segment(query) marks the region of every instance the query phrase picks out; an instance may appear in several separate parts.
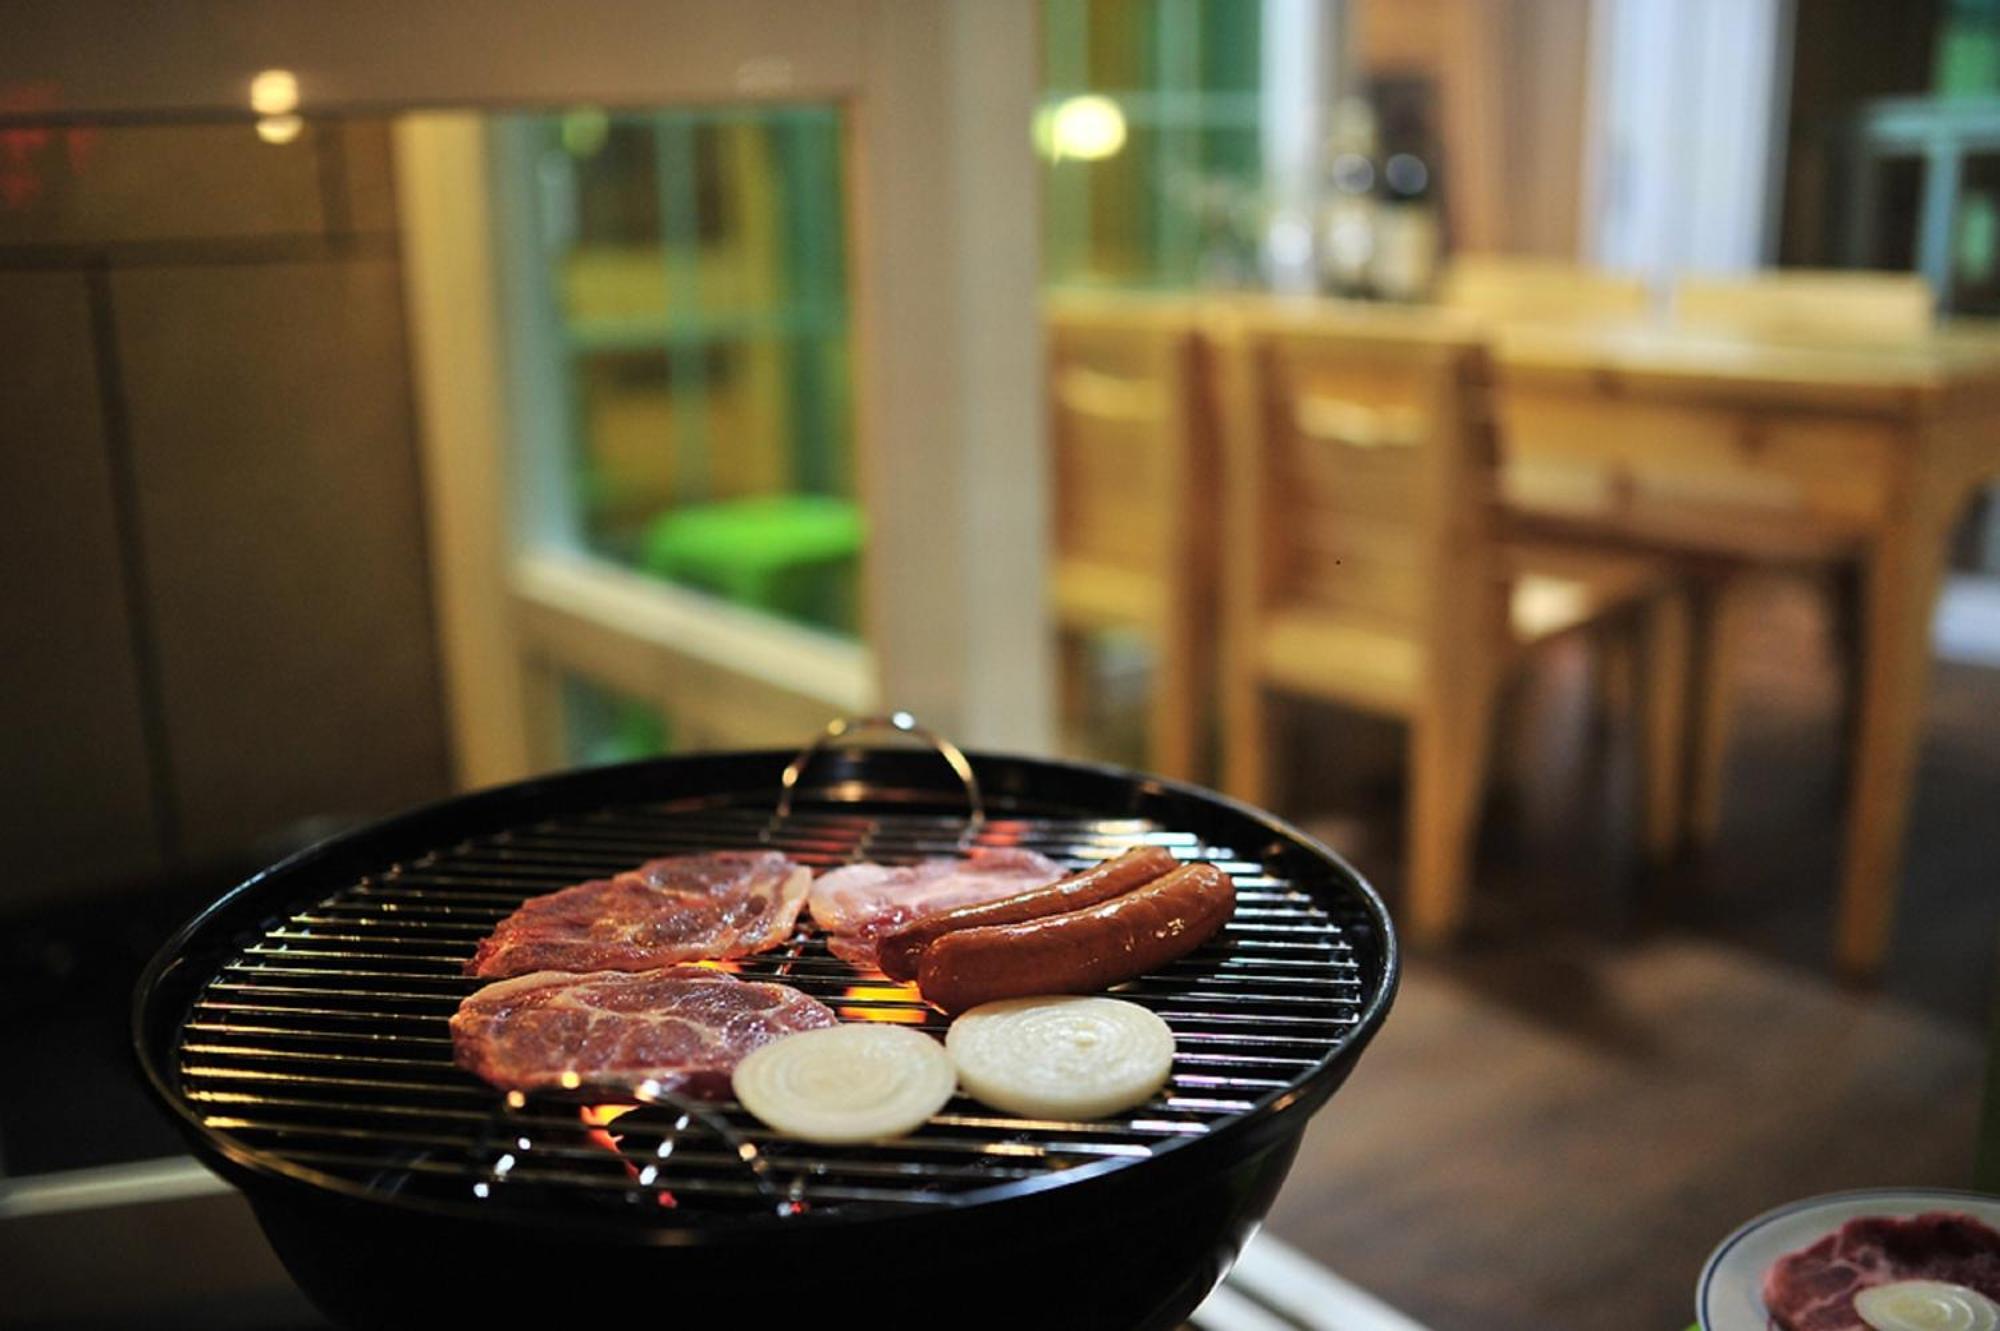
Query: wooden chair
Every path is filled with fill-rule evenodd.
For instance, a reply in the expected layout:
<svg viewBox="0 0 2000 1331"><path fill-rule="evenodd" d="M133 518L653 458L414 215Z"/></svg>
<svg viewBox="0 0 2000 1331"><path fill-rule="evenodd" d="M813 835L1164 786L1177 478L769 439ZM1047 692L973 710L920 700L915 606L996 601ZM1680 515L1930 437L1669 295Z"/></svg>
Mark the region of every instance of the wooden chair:
<svg viewBox="0 0 2000 1331"><path fill-rule="evenodd" d="M1251 803L1268 802L1268 705L1273 693L1302 695L1408 720L1411 792L1407 838L1407 929L1420 942L1447 939L1465 921L1469 860L1487 769L1499 687L1522 652L1560 634L1610 620L1641 621L1648 638L1643 692L1648 835L1677 826L1687 609L1653 560L1506 542L1500 535L1484 344L1474 323L1433 312L1289 313L1239 311L1217 325L1224 382L1223 671L1226 788Z"/></svg>
<svg viewBox="0 0 2000 1331"><path fill-rule="evenodd" d="M1686 326L1773 339L1878 339L1889 341L1919 337L1935 325L1935 295L1920 274L1891 272L1796 269L1764 271L1737 277L1685 277L1674 286L1672 319Z"/></svg>
<svg viewBox="0 0 2000 1331"><path fill-rule="evenodd" d="M1440 302L1447 307L1492 320L1546 322L1643 320L1652 313L1652 293L1644 279L1554 260L1516 256L1471 254L1455 256L1446 268L1439 290Z"/></svg>
<svg viewBox="0 0 2000 1331"><path fill-rule="evenodd" d="M1194 779L1201 769L1207 698L1212 688L1215 480L1212 416L1193 311L1184 304L1135 298L1068 297L1051 300L1047 312L1053 532L1052 589L1066 711L1074 713L1088 673L1088 638L1109 628L1135 630L1152 646L1154 665L1148 733L1150 767L1169 778Z"/></svg>

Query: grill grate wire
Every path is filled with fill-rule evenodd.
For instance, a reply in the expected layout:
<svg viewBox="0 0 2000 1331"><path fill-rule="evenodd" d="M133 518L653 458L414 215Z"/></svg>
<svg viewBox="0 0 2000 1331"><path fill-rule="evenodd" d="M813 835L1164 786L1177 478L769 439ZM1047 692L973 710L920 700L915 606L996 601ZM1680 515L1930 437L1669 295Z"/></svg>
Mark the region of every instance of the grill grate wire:
<svg viewBox="0 0 2000 1331"><path fill-rule="evenodd" d="M1084 1165L1145 1158L1173 1141L1207 1132L1297 1084L1358 1024L1371 985L1342 926L1310 894L1230 850L1140 819L996 818L968 839L963 819L905 812L859 813L802 808L781 821L757 810L635 808L553 820L464 842L375 872L264 928L223 965L189 1010L178 1044L181 1093L208 1126L251 1153L378 1189L504 1206L655 1206L687 1211L935 1206L967 1191ZM997 1113L960 1097L909 1138L857 1148L817 1147L773 1135L733 1103L652 1105L606 1113L586 1094L506 1097L453 1065L447 1021L462 998L485 982L458 974L479 939L527 898L667 855L769 846L816 870L864 859L899 863L977 846L1024 846L1076 867L1148 842L1225 869L1235 881L1239 907L1223 934L1188 957L1116 991L1165 1018L1178 1044L1171 1081L1152 1101L1118 1118L1093 1121L1030 1120ZM804 924L784 946L734 963L743 978L783 981L830 1004L843 1019L900 1021L942 1037L948 1022L903 985L836 959Z"/></svg>

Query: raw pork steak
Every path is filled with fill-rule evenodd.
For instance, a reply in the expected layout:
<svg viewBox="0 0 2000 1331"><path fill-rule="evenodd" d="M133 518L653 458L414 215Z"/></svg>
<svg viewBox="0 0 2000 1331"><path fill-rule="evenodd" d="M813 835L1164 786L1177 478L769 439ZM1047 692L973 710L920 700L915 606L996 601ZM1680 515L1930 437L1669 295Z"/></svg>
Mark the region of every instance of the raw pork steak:
<svg viewBox="0 0 2000 1331"><path fill-rule="evenodd" d="M1964 1286L1991 1298L2000 1299L2000 1234L1971 1216L1947 1212L1932 1212L1909 1218L1867 1217L1847 1221L1840 1229L1808 1247L1779 1259L1765 1275L1763 1296L1769 1314L1780 1331L1870 1331L1854 1306L1855 1296L1868 1288L1910 1280L1940 1281Z"/></svg>
<svg viewBox="0 0 2000 1331"><path fill-rule="evenodd" d="M1010 897L1047 884L1065 875L1062 866L1031 850L977 848L965 859L940 858L897 867L866 863L843 866L821 875L812 885L808 908L815 923L829 934L828 947L837 956L863 966L876 965L876 940L921 918L947 910Z"/></svg>
<svg viewBox="0 0 2000 1331"><path fill-rule="evenodd" d="M730 852L657 859L608 879L583 883L527 901L483 940L464 969L467 974L495 978L545 971L649 970L683 961L740 957L771 948L789 937L810 884L810 872L774 851Z"/></svg>
<svg viewBox="0 0 2000 1331"><path fill-rule="evenodd" d="M535 973L486 986L465 999L450 1022L456 1063L503 1090L527 1090L552 1087L630 1087L650 1079L667 1089L704 1097L725 1096L734 1066L753 1049L789 1033L838 1024L835 1012L815 999L779 984L740 981L724 972L697 966L678 966L638 973Z"/></svg>

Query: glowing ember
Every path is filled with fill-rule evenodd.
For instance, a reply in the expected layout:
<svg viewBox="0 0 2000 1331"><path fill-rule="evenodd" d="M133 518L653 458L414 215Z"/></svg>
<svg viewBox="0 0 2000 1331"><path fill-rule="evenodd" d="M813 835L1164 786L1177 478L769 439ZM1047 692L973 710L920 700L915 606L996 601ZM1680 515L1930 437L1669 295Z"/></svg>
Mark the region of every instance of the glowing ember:
<svg viewBox="0 0 2000 1331"><path fill-rule="evenodd" d="M1019 846L1025 842L1029 829L1028 824L1020 820L990 819L981 828L976 842L979 846L1008 847Z"/></svg>

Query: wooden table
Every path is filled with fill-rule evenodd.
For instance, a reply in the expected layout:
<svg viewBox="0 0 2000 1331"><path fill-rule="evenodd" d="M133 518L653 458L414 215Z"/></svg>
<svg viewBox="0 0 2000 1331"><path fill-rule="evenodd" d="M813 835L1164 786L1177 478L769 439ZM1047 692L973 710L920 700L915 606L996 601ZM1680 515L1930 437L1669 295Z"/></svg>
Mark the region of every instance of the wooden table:
<svg viewBox="0 0 2000 1331"><path fill-rule="evenodd" d="M1979 486L2000 477L2000 343L1946 329L1920 340L1878 345L1776 343L1659 326L1521 325L1495 331L1496 396L1517 508L1570 522L1590 522L1658 546L1782 563L1836 557L1859 561L1862 579L1861 677L1835 959L1846 972L1864 977L1880 969L1892 920L1928 674L1929 628L1953 524Z"/></svg>

